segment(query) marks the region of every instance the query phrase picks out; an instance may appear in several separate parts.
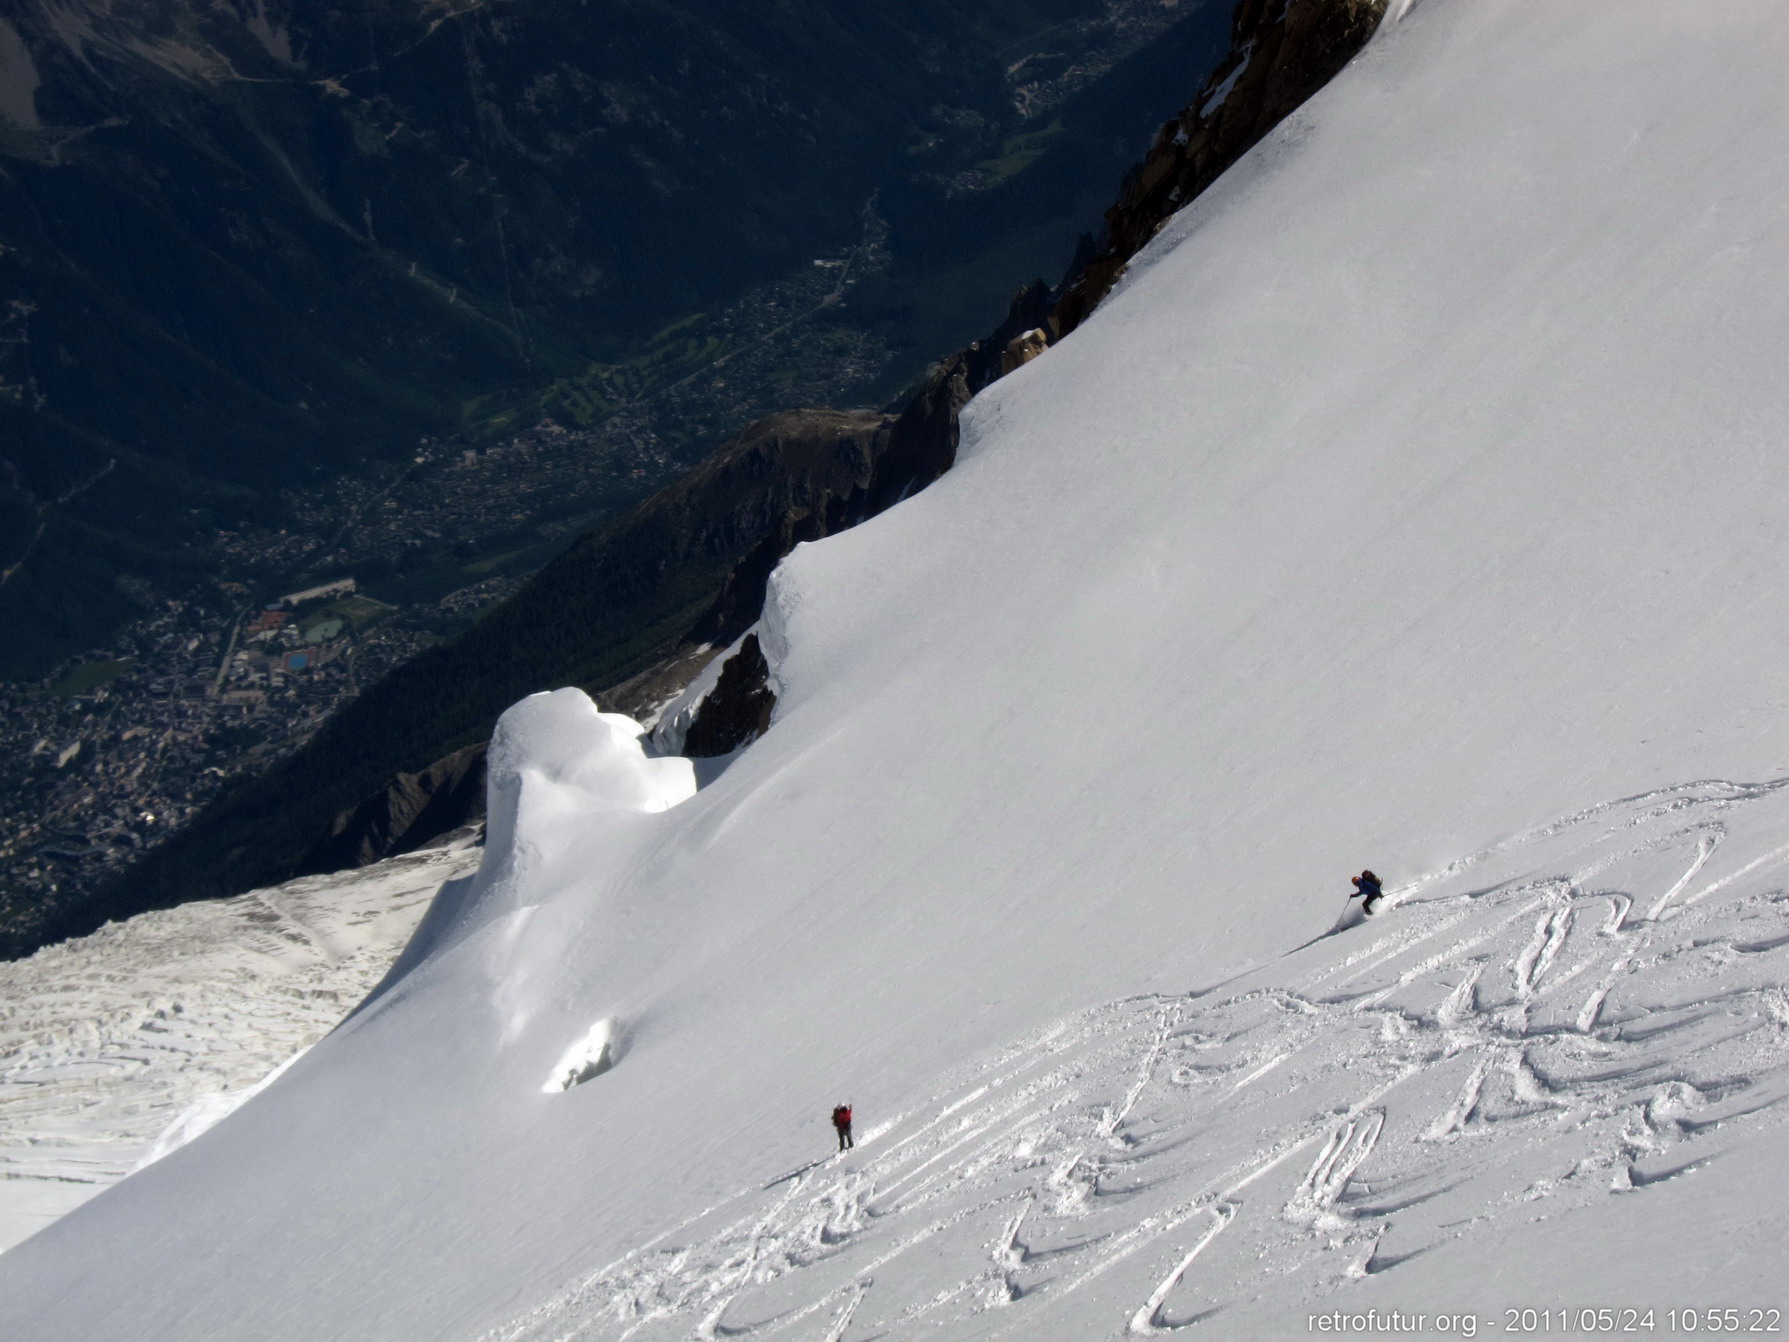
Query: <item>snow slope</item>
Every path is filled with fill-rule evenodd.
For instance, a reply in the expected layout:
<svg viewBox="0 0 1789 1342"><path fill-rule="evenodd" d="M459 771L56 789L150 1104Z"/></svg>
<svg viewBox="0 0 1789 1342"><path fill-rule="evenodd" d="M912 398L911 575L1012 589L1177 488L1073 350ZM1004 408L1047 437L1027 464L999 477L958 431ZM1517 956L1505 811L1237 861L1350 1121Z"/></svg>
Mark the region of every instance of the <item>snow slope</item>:
<svg viewBox="0 0 1789 1342"><path fill-rule="evenodd" d="M479 856L461 844L445 845L330 878L306 878L239 897L148 913L0 967L0 1250L8 1248L230 1111L250 1090L325 1034L378 982L404 945L443 880L467 874Z"/></svg>
<svg viewBox="0 0 1789 1342"><path fill-rule="evenodd" d="M1789 940L1789 782L1764 785L1692 784L1594 807L1478 853L1397 893L1394 913L1308 943L1202 992L1145 994L1093 1006L961 1067L847 1160L815 1159L734 1192L488 1335L486 1342L735 1335L1065 1337L1147 1334L1213 1319L1220 1336L1294 1336L1308 1314L1335 1309L1421 1312L1468 1311L1486 1334L1501 1329L1507 1306L1654 1305L1659 1311L1741 1302L1784 1308L1781 1267L1789 1210L1744 1194L1746 1181L1782 1173L1782 1101L1789 1096L1789 1002L1783 971ZM1589 1222L1611 1247L1602 1260L1553 1232ZM1641 1290L1635 1273L1644 1261L1671 1269ZM1706 1263L1692 1261L1715 1228L1728 1235Z"/></svg>
<svg viewBox="0 0 1789 1342"><path fill-rule="evenodd" d="M1173 222L1086 326L976 399L955 471L871 524L796 552L779 570L763 635L782 699L773 729L692 798L608 733L609 764L579 779L548 713L512 709L517 776L541 760L551 817L534 826L521 784L516 846L493 843L481 879L438 904L400 979L227 1121L0 1258L0 1335L38 1339L441 1338L727 1334L839 1341L925 1335L1081 1338L1207 1322L1220 1336L1301 1336L1324 1308L1482 1309L1549 1304L1780 1307L1785 1030L1785 544L1789 219L1789 11L1766 0L1423 0L1307 107ZM1351 872L1372 864L1401 902L1385 918L1325 939ZM830 1166L826 1111L852 1099L866 1141ZM551 1083L597 1051L609 1065L567 1090Z"/></svg>

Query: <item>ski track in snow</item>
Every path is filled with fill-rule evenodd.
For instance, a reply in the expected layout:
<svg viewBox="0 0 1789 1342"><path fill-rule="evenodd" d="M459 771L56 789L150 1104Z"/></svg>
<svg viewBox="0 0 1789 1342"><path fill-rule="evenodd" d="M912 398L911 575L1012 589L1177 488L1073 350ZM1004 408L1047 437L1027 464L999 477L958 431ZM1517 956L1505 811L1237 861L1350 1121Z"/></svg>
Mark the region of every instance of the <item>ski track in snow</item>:
<svg viewBox="0 0 1789 1342"><path fill-rule="evenodd" d="M1783 886L1789 779L1761 785L1694 783L1592 808L1494 847L1388 894L1387 916L1317 939L1212 990L1117 1001L1090 1008L946 1080L933 1101L897 1118L873 1144L745 1190L486 1336L486 1341L755 1337L837 1342L914 1335L1061 1336L1060 1310L1091 1304L1112 1336L1186 1330L1297 1283L1313 1302L1451 1241L1690 1175L1744 1130L1789 1116L1789 892Z"/></svg>
<svg viewBox="0 0 1789 1342"><path fill-rule="evenodd" d="M165 1130L195 1105L216 1105L220 1097L250 1087L330 1031L381 979L443 881L470 871L479 851L452 846L406 855L351 874L299 879L276 889L148 913L0 967L0 1250L10 1246L129 1174Z"/></svg>

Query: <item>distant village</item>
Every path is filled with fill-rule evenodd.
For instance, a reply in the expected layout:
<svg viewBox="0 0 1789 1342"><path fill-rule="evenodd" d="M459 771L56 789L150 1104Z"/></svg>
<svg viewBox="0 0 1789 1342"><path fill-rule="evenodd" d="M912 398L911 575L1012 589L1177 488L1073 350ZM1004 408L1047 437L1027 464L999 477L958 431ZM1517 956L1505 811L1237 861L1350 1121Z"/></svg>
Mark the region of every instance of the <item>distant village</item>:
<svg viewBox="0 0 1789 1342"><path fill-rule="evenodd" d="M5 723L0 732L0 794L14 823L0 838L0 924L31 923L71 896L92 888L185 821L241 772L296 749L347 697L430 642L431 635L391 624L397 609L359 593L354 579L347 578L227 613L196 602L172 602L133 629L127 645L71 668L49 687L0 686Z"/></svg>
<svg viewBox="0 0 1789 1342"><path fill-rule="evenodd" d="M341 636L358 613L336 603L301 621L298 608L329 598L354 596L358 586L352 577L283 596L238 625L220 668L216 688L223 704L247 708L264 706L269 692L284 687L287 677L303 672L317 672L347 650ZM396 608L364 597L357 599L373 617Z"/></svg>

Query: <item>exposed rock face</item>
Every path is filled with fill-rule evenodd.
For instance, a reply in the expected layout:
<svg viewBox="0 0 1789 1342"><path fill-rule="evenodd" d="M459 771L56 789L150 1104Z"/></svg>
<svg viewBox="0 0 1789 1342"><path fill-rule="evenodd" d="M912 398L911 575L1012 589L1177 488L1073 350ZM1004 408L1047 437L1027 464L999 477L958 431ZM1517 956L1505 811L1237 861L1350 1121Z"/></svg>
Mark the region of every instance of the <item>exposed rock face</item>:
<svg viewBox="0 0 1789 1342"><path fill-rule="evenodd" d="M848 491L821 491L810 500L791 507L732 570L714 604L691 630L685 642L727 645L759 619L770 574L778 562L798 544L819 539L862 522L929 484L953 466L958 442L957 414L970 397L969 366L960 354L939 367L900 415L880 425L869 453L870 469Z"/></svg>
<svg viewBox="0 0 1789 1342"><path fill-rule="evenodd" d="M746 635L738 651L726 662L714 689L705 700L684 739L684 754L692 758L711 758L731 753L761 736L768 729L776 698L768 686L769 671L756 633Z"/></svg>
<svg viewBox="0 0 1789 1342"><path fill-rule="evenodd" d="M978 392L1009 371L1003 367L1005 353L1013 341L1036 329L1046 328L1056 304L1059 290L1054 290L1040 278L1016 292L1011 302L1006 318L985 338L971 345L957 356L964 364L966 381L971 394ZM1077 275L1092 253L1092 240L1084 237L1068 272Z"/></svg>
<svg viewBox="0 0 1789 1342"><path fill-rule="evenodd" d="M680 697L722 649L708 644L686 645L639 674L601 692L601 703L606 710L621 713L642 722L656 719L664 708Z"/></svg>
<svg viewBox="0 0 1789 1342"><path fill-rule="evenodd" d="M1048 346L1048 334L1041 328L1034 328L1008 342L1002 357L1002 375L1009 373L1041 354Z"/></svg>
<svg viewBox="0 0 1789 1342"><path fill-rule="evenodd" d="M461 749L416 773L399 773L384 790L337 817L328 837L301 862L298 874L318 874L367 865L387 857L408 852L484 816L487 742Z"/></svg>
<svg viewBox="0 0 1789 1342"><path fill-rule="evenodd" d="M829 534L843 523L845 500L859 498L885 469L882 463L890 447L891 420L879 419L868 434L869 419L841 416L833 458L839 469L805 471L810 488L763 494L764 507L734 518L743 534L748 528L760 538L732 567L712 605L687 632L672 659L680 657L685 646L729 645L759 617L767 578L775 563L799 542ZM749 427L737 442L742 446L725 461L715 463L731 479L769 479L789 465L792 453L775 433L786 417L776 416ZM815 443L814 432L831 411L804 411L798 425L810 443ZM755 437L776 450L773 454L748 443ZM768 511L779 500L783 505L779 514Z"/></svg>
<svg viewBox="0 0 1789 1342"><path fill-rule="evenodd" d="M1367 43L1384 15L1386 0L1241 0L1234 15L1230 53L1182 114L1162 126L1145 160L1129 175L1114 206L1106 212L1106 237L1068 282L1050 317L1056 339L1074 329L1110 290L1128 262L1177 210L1192 200L1281 121L1328 82Z"/></svg>

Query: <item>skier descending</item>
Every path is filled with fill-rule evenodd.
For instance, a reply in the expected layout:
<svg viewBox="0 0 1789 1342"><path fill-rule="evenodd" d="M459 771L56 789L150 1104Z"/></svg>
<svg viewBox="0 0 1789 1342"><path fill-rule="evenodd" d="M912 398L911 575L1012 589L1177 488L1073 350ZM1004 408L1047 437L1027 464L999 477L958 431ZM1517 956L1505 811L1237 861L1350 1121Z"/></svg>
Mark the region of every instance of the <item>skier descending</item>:
<svg viewBox="0 0 1789 1342"><path fill-rule="evenodd" d="M839 1152L854 1146L851 1132L852 1110L849 1104L840 1104L833 1109L831 1119L837 1133L839 1142Z"/></svg>
<svg viewBox="0 0 1789 1342"><path fill-rule="evenodd" d="M1369 869L1352 878L1352 883L1356 888L1356 894L1363 898L1362 909L1364 914L1370 916L1374 914L1383 895L1380 879Z"/></svg>

